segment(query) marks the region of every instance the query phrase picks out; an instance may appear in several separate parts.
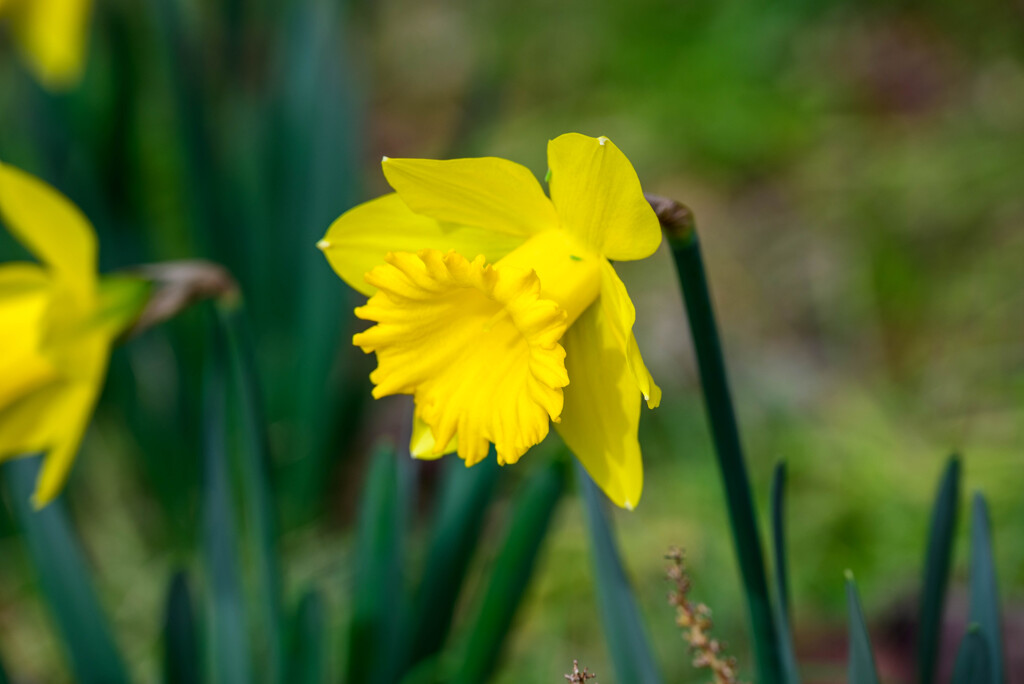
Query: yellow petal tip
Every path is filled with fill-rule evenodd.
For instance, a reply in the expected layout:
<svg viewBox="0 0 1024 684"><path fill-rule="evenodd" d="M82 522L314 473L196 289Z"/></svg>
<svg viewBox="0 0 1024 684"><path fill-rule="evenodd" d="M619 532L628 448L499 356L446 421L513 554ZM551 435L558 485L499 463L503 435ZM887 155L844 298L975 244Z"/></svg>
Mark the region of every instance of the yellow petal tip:
<svg viewBox="0 0 1024 684"><path fill-rule="evenodd" d="M597 142L602 146L606 144L609 140L610 139L604 136L601 136L597 138Z"/></svg>
<svg viewBox="0 0 1024 684"><path fill-rule="evenodd" d="M326 239L322 239L316 243L317 248L322 251L328 249L332 244Z"/></svg>
<svg viewBox="0 0 1024 684"><path fill-rule="evenodd" d="M635 507L633 503L629 500L628 499L624 501L624 508L629 511L633 511Z"/></svg>
<svg viewBox="0 0 1024 684"><path fill-rule="evenodd" d="M390 162L390 157L386 156L382 156L382 158L381 163L383 164L388 162L389 160Z"/></svg>

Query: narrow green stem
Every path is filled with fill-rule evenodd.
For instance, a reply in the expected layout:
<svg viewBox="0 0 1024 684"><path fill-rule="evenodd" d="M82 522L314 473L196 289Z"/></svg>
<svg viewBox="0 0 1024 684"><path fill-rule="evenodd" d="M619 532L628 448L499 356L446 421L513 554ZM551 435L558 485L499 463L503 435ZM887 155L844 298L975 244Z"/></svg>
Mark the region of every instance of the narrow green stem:
<svg viewBox="0 0 1024 684"><path fill-rule="evenodd" d="M724 359L702 256L691 214L687 211L678 212L678 220L668 224L662 211L657 211L666 227L682 289L714 444L726 494L730 522L750 614L759 684L775 684L781 680L781 666L760 538L757 525L752 491L740 441L738 427L728 385Z"/></svg>

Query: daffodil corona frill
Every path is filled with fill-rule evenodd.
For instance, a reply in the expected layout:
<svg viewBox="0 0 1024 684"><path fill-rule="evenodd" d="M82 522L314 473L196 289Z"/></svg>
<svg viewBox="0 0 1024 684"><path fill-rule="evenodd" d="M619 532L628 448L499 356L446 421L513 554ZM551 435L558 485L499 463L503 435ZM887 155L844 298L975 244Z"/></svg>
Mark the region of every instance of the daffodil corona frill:
<svg viewBox="0 0 1024 684"><path fill-rule="evenodd" d="M631 509L640 499L643 476L637 433L642 394L652 409L662 394L645 367L632 332L636 310L609 260L636 260L650 256L661 243L661 229L629 161L610 140L570 133L548 143L549 197L526 167L498 158L448 160L383 159L383 171L395 192L358 206L339 217L319 244L338 275L370 299L355 315L376 324L353 338L356 345L377 355L378 367L371 375L374 396L412 394L416 404L411 452L419 458L435 458L456 450L469 466L484 458L493 442L499 463L513 463L547 435L550 421L602 489L617 504Z"/></svg>
<svg viewBox="0 0 1024 684"><path fill-rule="evenodd" d="M16 168L0 163L0 222L39 261L0 263L0 460L42 452L46 453L33 499L38 507L46 504L58 494L68 475L103 382L112 342L137 315L147 296L148 284L136 278L124 276L97 277L97 251L94 230L78 209L50 186Z"/></svg>
<svg viewBox="0 0 1024 684"><path fill-rule="evenodd" d="M51 90L63 90L77 83L81 76L85 59L92 0L0 0L0 20L5 18L10 27L11 33L32 73L42 85Z"/></svg>

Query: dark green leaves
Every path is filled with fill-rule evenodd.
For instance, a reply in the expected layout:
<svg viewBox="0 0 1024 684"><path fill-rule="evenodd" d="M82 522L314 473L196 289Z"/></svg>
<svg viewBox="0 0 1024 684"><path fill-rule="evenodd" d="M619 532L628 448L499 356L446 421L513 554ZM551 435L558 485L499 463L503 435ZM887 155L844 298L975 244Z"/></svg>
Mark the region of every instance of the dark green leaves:
<svg viewBox="0 0 1024 684"><path fill-rule="evenodd" d="M949 460L939 486L932 512L925 563L919 617L919 628L917 646L918 675L920 684L932 684L935 677L943 611L951 564L953 541L958 514L961 467L959 459L954 457Z"/></svg>
<svg viewBox="0 0 1024 684"><path fill-rule="evenodd" d="M229 306L222 303L216 306L218 321L224 333L230 382L228 391L233 459L239 476L237 484L242 511L247 524L243 529L245 566L252 571L250 602L255 609L250 617L254 620L259 669L275 681L287 679L282 669L281 583L276 536L276 516L270 483L271 465L261 393L243 309L240 304Z"/></svg>
<svg viewBox="0 0 1024 684"><path fill-rule="evenodd" d="M398 664L394 656L397 651L405 608L402 568L402 540L404 524L405 497L400 486L400 475L395 449L388 444L378 448L373 458L360 507L355 555L355 579L353 587L353 606L348 645L348 667L346 680L347 684L378 683L390 681Z"/></svg>
<svg viewBox="0 0 1024 684"><path fill-rule="evenodd" d="M596 587L606 643L615 667L618 681L642 684L657 684L662 680L626 576L604 508L605 498L583 468L577 464L577 478L582 492L590 533Z"/></svg>
<svg viewBox="0 0 1024 684"><path fill-rule="evenodd" d="M852 572L847 571L846 584L849 620L848 684L879 684L874 658L866 625Z"/></svg>
<svg viewBox="0 0 1024 684"><path fill-rule="evenodd" d="M18 520L41 591L60 632L71 663L75 681L81 684L119 684L128 682L128 676L90 579L90 570L70 521L63 499L58 499L41 510L35 510L30 502L41 461L38 457L13 460L3 465L12 507Z"/></svg>
<svg viewBox="0 0 1024 684"><path fill-rule="evenodd" d="M952 680L952 684L990 684L994 681L990 654L991 650L989 644L977 625L972 624L962 641L958 651Z"/></svg>
<svg viewBox="0 0 1024 684"><path fill-rule="evenodd" d="M200 636L190 590L185 572L180 570L173 577L170 583L166 603L163 633L164 648L163 677L164 684L199 684L203 681L199 647Z"/></svg>
<svg viewBox="0 0 1024 684"><path fill-rule="evenodd" d="M976 624L979 632L988 646L991 680L995 684L1001 684L1005 681L1002 636L998 594L998 586L993 557L991 539L991 528L986 500L980 493L975 493L972 505L971 531L970 574L970 606L969 613L971 622Z"/></svg>
<svg viewBox="0 0 1024 684"><path fill-rule="evenodd" d="M792 630L790 622L790 610L784 518L785 509L786 467L784 462L778 462L774 470L771 491L771 512L772 544L775 563L775 585L774 590L776 635L784 682L788 684L799 684L799 675L792 638Z"/></svg>
<svg viewBox="0 0 1024 684"><path fill-rule="evenodd" d="M349 76L346 53L349 18L341 3L319 0L284 4L279 26L281 50L274 70L278 79L266 120L272 123L264 136L269 148L253 199L273 198L266 216L254 215L254 219L271 222L263 228L263 238L256 241L243 234L236 243L253 251L247 262L253 277L244 280L261 308L256 320L276 334L284 323L294 332L288 343L290 363L268 377L268 385L294 436L282 499L292 521L307 520L319 511L332 461L332 437L351 435L368 394L364 377L346 384L330 373L339 358L338 349L348 350L350 359L362 357L349 343L348 317L339 314L353 302L350 290L339 280L315 245L333 220L364 197L358 172L360 156L359 90ZM236 141L242 151L251 144L248 136ZM283 278L266 278L266 272L290 274Z"/></svg>
<svg viewBox="0 0 1024 684"><path fill-rule="evenodd" d="M484 521L486 508L493 494L501 470L493 456L468 469L460 459L450 459L446 466L446 479L434 525L420 584L414 601L413 626L408 665L413 666L422 660L437 653L443 645L450 629L455 605Z"/></svg>
<svg viewBox="0 0 1024 684"><path fill-rule="evenodd" d="M229 463L229 445L228 368L226 340L222 328L213 324L204 385L203 504L204 549L208 594L206 602L209 615L210 663L213 681L225 684L248 684L253 681L244 598L237 549L238 529L233 508Z"/></svg>
<svg viewBox="0 0 1024 684"><path fill-rule="evenodd" d="M203 490L205 554L210 632L209 662L216 682L276 682L283 676L280 604L280 575L275 537L275 514L269 482L269 458L260 393L240 303L214 305L205 381L204 480Z"/></svg>
<svg viewBox="0 0 1024 684"><path fill-rule="evenodd" d="M775 562L775 585L779 607L779 611L785 622L790 609L790 601L788 583L788 573L785 537L785 513L786 465L783 460L776 464L773 474L771 489L771 522L773 555Z"/></svg>
<svg viewBox="0 0 1024 684"><path fill-rule="evenodd" d="M326 610L323 599L318 591L309 591L301 598L291 623L288 656L288 668L284 680L290 684L322 684L327 681L327 627Z"/></svg>
<svg viewBox="0 0 1024 684"><path fill-rule="evenodd" d="M566 481L565 464L556 462L534 473L518 497L505 540L490 570L490 579L475 621L471 626L461 666L452 681L458 684L475 684L485 681L493 670L521 599L529 582L543 540L546 535L552 515L564 491Z"/></svg>

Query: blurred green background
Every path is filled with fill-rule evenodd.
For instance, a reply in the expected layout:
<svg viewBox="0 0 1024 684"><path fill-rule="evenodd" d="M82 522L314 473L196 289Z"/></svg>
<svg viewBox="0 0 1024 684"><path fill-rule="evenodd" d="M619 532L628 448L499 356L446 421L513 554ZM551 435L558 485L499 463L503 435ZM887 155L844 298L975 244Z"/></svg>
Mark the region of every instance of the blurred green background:
<svg viewBox="0 0 1024 684"><path fill-rule="evenodd" d="M845 638L842 570L853 568L873 627L883 679L908 681L913 610L931 498L946 455L963 454L967 487L989 495L1010 632L1010 678L1024 655L1012 640L1024 587L1024 502L1020 494L1024 426L1024 6L1017 2L680 2L585 0L499 4L443 1L96 0L86 78L68 94L47 94L28 77L0 26L0 159L31 171L69 195L98 227L103 268L198 256L225 263L243 284L267 402L288 597L314 582L328 593L334 631L348 610L352 520L371 444L383 433L405 441L410 408L401 398L370 402L367 374L374 364L349 344L358 297L336 278L313 245L339 213L387 190L377 165L380 157L504 156L545 174L545 141L567 130L609 137L632 159L646 190L684 201L697 214L756 492L765 505L773 462L786 458L790 469L789 525L796 639L808 681L841 681ZM196 564L202 317L194 311L116 351L105 395L66 494L96 571L95 579L133 673L155 682L162 594L174 568ZM641 421L647 488L636 512L615 514L621 547L668 681L685 681L695 676L666 602L663 553L672 543L687 549L697 597L715 609L716 629L751 678L744 608L679 295L668 254L664 249L650 261L620 268L638 308L637 337L666 400ZM581 505L574 496L563 501L495 682L558 682L576 658L610 682L612 673L600 628ZM70 681L8 511L0 522L0 648L9 668L28 681ZM436 491L438 465L403 461L417 493L410 507L413 531L423 529ZM492 507L469 591L485 576L508 506ZM551 451L542 448L502 474L498 492L505 498ZM956 577L967 568L961 538ZM4 234L0 256L17 254Z"/></svg>

